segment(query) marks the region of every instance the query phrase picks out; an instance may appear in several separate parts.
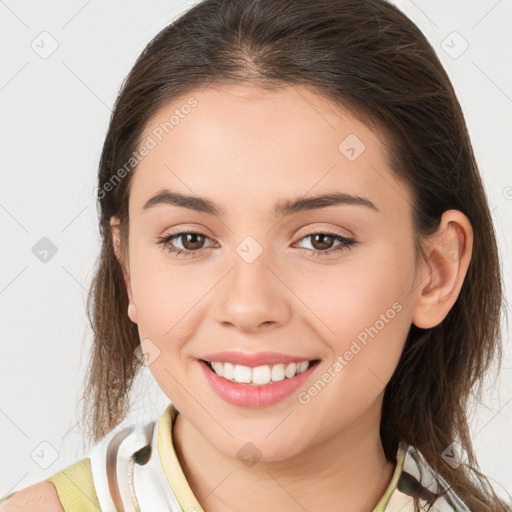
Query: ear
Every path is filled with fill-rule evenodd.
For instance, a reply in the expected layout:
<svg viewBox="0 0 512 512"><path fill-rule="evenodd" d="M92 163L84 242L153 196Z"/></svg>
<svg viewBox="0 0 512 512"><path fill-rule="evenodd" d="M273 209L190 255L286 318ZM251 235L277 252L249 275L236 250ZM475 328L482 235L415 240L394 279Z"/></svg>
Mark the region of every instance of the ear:
<svg viewBox="0 0 512 512"><path fill-rule="evenodd" d="M124 261L124 257L121 251L120 236L120 220L116 217L112 216L110 221L111 231L113 239L113 245L116 256L120 264L123 274L126 289L129 301L128 312L129 317L132 322L137 323L136 307L133 298L129 268L129 263Z"/></svg>
<svg viewBox="0 0 512 512"><path fill-rule="evenodd" d="M427 329L440 324L454 304L461 290L471 259L473 243L473 232L471 224L466 216L458 210L447 210L442 215L439 227L435 233L426 241L425 248L428 264L422 262L422 271L418 273L418 280L415 286L415 298L413 310L412 323L420 328Z"/></svg>

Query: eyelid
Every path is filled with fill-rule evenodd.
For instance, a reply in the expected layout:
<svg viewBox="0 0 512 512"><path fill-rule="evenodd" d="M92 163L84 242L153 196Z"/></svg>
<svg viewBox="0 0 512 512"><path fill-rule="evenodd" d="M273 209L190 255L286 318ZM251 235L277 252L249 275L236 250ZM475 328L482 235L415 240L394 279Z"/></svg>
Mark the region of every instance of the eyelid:
<svg viewBox="0 0 512 512"><path fill-rule="evenodd" d="M351 231L346 228L337 228L342 230L341 232L335 231L336 228L326 227L314 227L308 226L300 229L296 236L299 239L309 235L320 233L327 234L334 236L340 236L346 238L356 238L355 234Z"/></svg>
<svg viewBox="0 0 512 512"><path fill-rule="evenodd" d="M169 227L163 230L161 236L168 236L183 233L194 233L201 234L210 238L217 238L217 236L210 230L201 225L196 225L192 224L192 225L183 226L182 223L174 226Z"/></svg>

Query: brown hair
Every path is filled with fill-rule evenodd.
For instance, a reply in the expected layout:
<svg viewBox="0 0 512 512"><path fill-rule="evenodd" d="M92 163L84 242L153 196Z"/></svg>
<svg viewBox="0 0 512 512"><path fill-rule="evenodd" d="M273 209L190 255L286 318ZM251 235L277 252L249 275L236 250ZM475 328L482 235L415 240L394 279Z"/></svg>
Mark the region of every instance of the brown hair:
<svg viewBox="0 0 512 512"><path fill-rule="evenodd" d="M402 357L385 391L380 434L387 458L394 461L399 438L414 446L473 511L509 511L478 467L473 451L467 420L468 401L472 394L480 400L483 380L494 360L501 366L500 316L502 307L502 278L495 234L483 185L474 156L463 114L451 83L436 54L421 30L397 8L383 0L204 0L187 11L153 38L138 58L116 100L99 165L98 191L102 245L87 305L94 336L84 396L88 436L96 442L124 419L130 407L128 393L142 364L133 352L140 343L137 327L127 316L128 300L121 267L115 255L109 223L113 215L121 220L121 251L126 257L128 240L128 202L136 152L148 121L161 107L199 87L247 81L268 90L290 84L301 84L346 108L384 137L391 167L413 192L413 215L416 240L434 233L445 210L458 209L470 219L474 234L473 255L462 289L452 309L439 326L426 330L411 326ZM443 460L442 452L456 440L465 450L469 462L454 469ZM418 257L423 254L418 243Z"/></svg>

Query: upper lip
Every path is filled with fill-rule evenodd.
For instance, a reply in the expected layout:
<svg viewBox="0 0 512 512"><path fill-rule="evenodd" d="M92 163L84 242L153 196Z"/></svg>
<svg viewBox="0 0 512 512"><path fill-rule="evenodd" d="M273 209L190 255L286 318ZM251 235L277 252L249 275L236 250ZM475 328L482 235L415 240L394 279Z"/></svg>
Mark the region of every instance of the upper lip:
<svg viewBox="0 0 512 512"><path fill-rule="evenodd" d="M311 358L273 352L246 353L235 351L225 351L208 354L203 356L200 358L207 361L223 362L222 363L228 362L237 365L241 365L250 367L254 367L266 365L272 365L282 363L288 364L314 360L315 359Z"/></svg>

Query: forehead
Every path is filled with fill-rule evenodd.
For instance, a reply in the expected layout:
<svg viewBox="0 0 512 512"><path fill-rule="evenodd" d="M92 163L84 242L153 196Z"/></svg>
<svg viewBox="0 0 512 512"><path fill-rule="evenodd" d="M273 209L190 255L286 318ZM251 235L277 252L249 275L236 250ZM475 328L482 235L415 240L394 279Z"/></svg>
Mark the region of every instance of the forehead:
<svg viewBox="0 0 512 512"><path fill-rule="evenodd" d="M288 86L270 91L245 84L197 89L174 99L158 111L146 125L140 141L148 148L136 169L131 186L130 209L140 211L148 197L165 188L188 194L212 197L221 204L238 211L239 207L270 209L278 198L339 191L355 195L373 196L372 202L397 208L397 195L404 197L403 185L396 180L389 166L387 148L379 136L346 109L302 86Z"/></svg>

